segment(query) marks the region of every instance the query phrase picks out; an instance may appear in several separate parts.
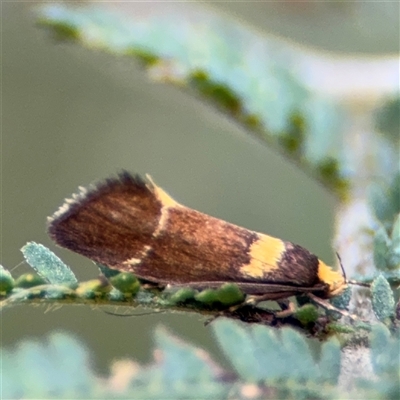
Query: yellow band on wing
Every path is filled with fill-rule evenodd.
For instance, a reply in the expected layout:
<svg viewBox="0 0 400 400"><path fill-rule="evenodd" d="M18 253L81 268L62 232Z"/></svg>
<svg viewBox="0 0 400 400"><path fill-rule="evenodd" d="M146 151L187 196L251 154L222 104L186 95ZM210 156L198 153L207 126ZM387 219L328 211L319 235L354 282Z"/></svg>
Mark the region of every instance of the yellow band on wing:
<svg viewBox="0 0 400 400"><path fill-rule="evenodd" d="M249 251L250 262L240 268L240 272L253 278L262 278L266 272L267 273L278 268L278 263L285 250L285 245L282 240L265 235L258 234L259 238L251 244Z"/></svg>

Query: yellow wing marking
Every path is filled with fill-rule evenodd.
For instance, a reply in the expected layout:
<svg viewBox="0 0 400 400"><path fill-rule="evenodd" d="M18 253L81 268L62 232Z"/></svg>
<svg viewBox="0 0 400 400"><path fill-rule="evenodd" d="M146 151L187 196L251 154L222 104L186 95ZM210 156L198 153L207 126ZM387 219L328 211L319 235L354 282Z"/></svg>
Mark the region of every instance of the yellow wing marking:
<svg viewBox="0 0 400 400"><path fill-rule="evenodd" d="M252 243L249 250L250 262L239 269L244 274L254 278L262 278L266 272L267 273L278 268L278 263L285 250L285 245L282 240L265 235L259 234L259 239Z"/></svg>

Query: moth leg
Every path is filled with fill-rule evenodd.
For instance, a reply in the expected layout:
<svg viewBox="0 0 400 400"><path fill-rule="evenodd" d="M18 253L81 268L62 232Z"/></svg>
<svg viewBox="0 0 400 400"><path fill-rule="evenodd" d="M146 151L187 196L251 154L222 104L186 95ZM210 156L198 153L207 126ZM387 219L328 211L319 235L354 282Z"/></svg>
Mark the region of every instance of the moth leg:
<svg viewBox="0 0 400 400"><path fill-rule="evenodd" d="M249 295L247 296L245 301L244 304L248 305L255 306L259 303L264 301L271 300L271 296L270 294L267 294L263 295Z"/></svg>
<svg viewBox="0 0 400 400"><path fill-rule="evenodd" d="M281 309L280 311L272 310L267 310L270 312L277 318L283 318L288 317L294 314L296 307L294 303L287 298L276 300L271 299L271 294L267 294L263 295L250 295L246 298L245 305L257 306L257 304L263 301L269 300L276 301Z"/></svg>
<svg viewBox="0 0 400 400"><path fill-rule="evenodd" d="M278 318L283 318L288 317L294 314L296 310L296 306L294 302L289 300L290 299L285 299L277 301L278 305L281 307L281 311L276 311L274 315Z"/></svg>
<svg viewBox="0 0 400 400"><path fill-rule="evenodd" d="M320 298L311 293L306 294L313 302L326 310L338 312L339 313L343 316L350 318L351 320L356 322L361 320L362 321L359 317L344 310L339 309L335 307L326 300Z"/></svg>
<svg viewBox="0 0 400 400"><path fill-rule="evenodd" d="M279 300L276 301L280 307L282 311L289 309L291 306L291 302L288 298Z"/></svg>

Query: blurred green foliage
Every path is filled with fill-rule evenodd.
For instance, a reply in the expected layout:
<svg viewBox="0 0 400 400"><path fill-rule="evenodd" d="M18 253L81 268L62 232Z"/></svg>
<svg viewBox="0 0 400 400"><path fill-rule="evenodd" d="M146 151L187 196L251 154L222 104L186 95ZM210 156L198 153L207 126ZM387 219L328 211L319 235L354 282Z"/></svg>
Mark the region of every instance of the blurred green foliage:
<svg viewBox="0 0 400 400"><path fill-rule="evenodd" d="M61 4L41 6L38 13L40 25L46 27L57 39L76 40L84 46L127 56L135 56L149 69L150 75L161 81L172 83L191 91L213 103L220 109L226 112L260 139L273 145L337 194L345 196L348 186L340 137L343 133L343 124L346 119L346 113L341 107L308 90L296 70L296 57L278 43L266 40L249 30L213 15L208 19L207 25L180 18L179 24L175 23L176 17L157 17L149 18L131 15L130 18L104 7L93 6L76 8Z"/></svg>
<svg viewBox="0 0 400 400"><path fill-rule="evenodd" d="M371 364L378 380L357 379L351 393L337 387L341 365L341 354L339 342L334 338L327 340L320 348L318 357L311 351L308 340L301 334L290 328L279 330L259 325L251 326L221 318L212 324L216 339L228 361L230 369L226 371L212 361L207 353L173 336L161 327L154 332L155 358L152 364L142 366L126 361L118 368L118 362L112 369L113 375L99 379L91 368L89 354L77 340L68 335L57 333L50 335L46 342L25 341L15 349L2 349L2 366L1 373L3 398L47 398L70 399L74 398L163 399L169 398L180 399L252 398L263 399L291 398L296 399L351 399L355 396L371 399L396 399L400 390L398 353L400 342L398 335L393 337L387 328L381 325L374 326L371 338Z"/></svg>
<svg viewBox="0 0 400 400"><path fill-rule="evenodd" d="M397 145L399 145L400 137L400 95L386 100L384 103L376 112L375 119L376 117L376 129L384 134Z"/></svg>

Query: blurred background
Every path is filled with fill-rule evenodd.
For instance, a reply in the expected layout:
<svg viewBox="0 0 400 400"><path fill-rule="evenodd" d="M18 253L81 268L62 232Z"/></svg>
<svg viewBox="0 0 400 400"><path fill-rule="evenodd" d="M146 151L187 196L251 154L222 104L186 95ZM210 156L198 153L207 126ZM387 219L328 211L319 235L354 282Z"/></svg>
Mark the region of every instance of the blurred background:
<svg viewBox="0 0 400 400"><path fill-rule="evenodd" d="M335 198L284 158L248 135L227 117L208 105L170 86L152 82L140 66L131 59L118 58L74 45L55 42L36 26L31 3L2 3L2 203L1 262L8 270L19 265L13 276L29 271L19 250L29 240L46 245L70 265L80 280L97 277L97 269L90 261L54 246L46 234L46 220L78 187L109 176L123 168L133 172L149 173L159 185L180 202L195 209L246 227L301 244L329 263L335 262L331 246ZM235 18L245 24L317 51L372 57L399 51L399 3L295 2L276 3L212 2L206 7ZM151 331L160 323L190 341L211 350L215 358L221 357L202 318L196 315L169 313L130 318L117 318L86 307L65 307L50 313L42 307L19 307L4 310L1 319L2 346L10 347L27 338L41 338L52 330L65 330L77 335L91 351L95 368L104 373L112 359L128 357L144 362L151 361ZM165 7L162 3L142 2L138 7ZM177 2L174 7L184 7Z"/></svg>

